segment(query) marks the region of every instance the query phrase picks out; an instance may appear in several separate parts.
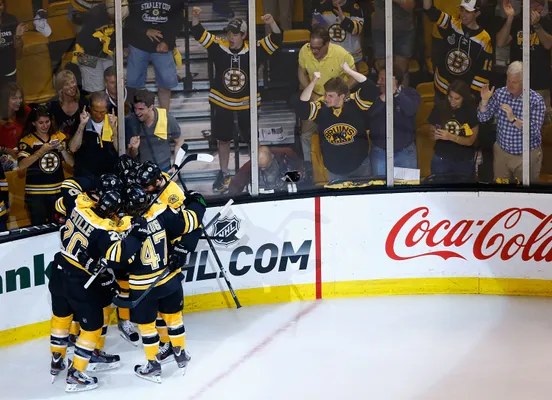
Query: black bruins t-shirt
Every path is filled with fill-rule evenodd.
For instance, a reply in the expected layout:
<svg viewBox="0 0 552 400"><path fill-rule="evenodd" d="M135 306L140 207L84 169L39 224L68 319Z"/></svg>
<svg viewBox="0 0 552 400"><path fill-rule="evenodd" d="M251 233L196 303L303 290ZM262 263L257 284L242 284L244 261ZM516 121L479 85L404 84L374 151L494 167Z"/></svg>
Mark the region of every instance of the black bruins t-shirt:
<svg viewBox="0 0 552 400"><path fill-rule="evenodd" d="M1 18L2 22L0 25L0 78L13 73L16 69L16 60L15 39L18 22L16 17L10 14L4 13Z"/></svg>
<svg viewBox="0 0 552 400"><path fill-rule="evenodd" d="M473 134L472 129L479 125L477 117L476 109L470 109L463 107L457 110L452 110L449 112L445 112L436 106L432 111L427 121L439 129L444 129L453 134L465 137ZM456 161L463 161L473 159L475 150L473 146L464 146L452 141L442 140L437 140L435 144L434 151L435 155L444 158Z"/></svg>
<svg viewBox="0 0 552 400"><path fill-rule="evenodd" d="M530 87L534 90L549 90L551 85L550 80L551 76L550 69L550 51L544 47L537 34L531 26L530 35L530 62ZM520 14L513 19L510 35L513 37L510 46L510 62L517 61L522 61L523 38L522 21ZM542 17L539 22L542 27L548 34L552 34L552 21L550 16Z"/></svg>
<svg viewBox="0 0 552 400"><path fill-rule="evenodd" d="M158 43L157 41L153 41L145 34L148 29L159 30L163 36L162 42L164 42L168 45L169 51L172 51L176 45L176 39L182 30L184 21L184 1L180 0L165 0L161 1L139 0L135 2L130 2L129 15L126 25L125 39L131 46L150 53L155 53Z"/></svg>

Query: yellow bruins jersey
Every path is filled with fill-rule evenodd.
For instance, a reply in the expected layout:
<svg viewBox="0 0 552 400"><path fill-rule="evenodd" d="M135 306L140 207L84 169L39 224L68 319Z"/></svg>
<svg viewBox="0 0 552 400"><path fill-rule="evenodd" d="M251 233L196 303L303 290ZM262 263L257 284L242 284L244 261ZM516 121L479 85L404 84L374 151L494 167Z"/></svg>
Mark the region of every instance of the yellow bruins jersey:
<svg viewBox="0 0 552 400"><path fill-rule="evenodd" d="M493 52L491 39L488 33L481 27L476 30L471 30L461 24L461 20L433 7L425 12L429 19L435 23L433 33L432 60L435 66L434 85L437 91L446 94L450 83L458 78L471 86L472 91L479 95L482 87L488 83L493 63Z"/></svg>
<svg viewBox="0 0 552 400"><path fill-rule="evenodd" d="M89 190L93 189L96 186L94 177L83 176L81 177L74 177L64 180L61 185L61 197L56 201L55 206L56 211L63 216L70 215L73 209L76 205L77 198ZM91 202L92 206L95 204L89 197L85 197Z"/></svg>
<svg viewBox="0 0 552 400"><path fill-rule="evenodd" d="M61 150L51 150L43 155L35 162L27 168L25 190L28 195L48 195L60 193L61 185L64 179ZM19 160L29 157L41 148L46 143L35 134L31 133L21 138L18 145L19 150L18 157ZM67 138L62 132L58 132L50 136L49 141L58 140L63 143Z"/></svg>
<svg viewBox="0 0 552 400"><path fill-rule="evenodd" d="M98 260L103 258L112 263L129 263L141 246L141 243L131 235L126 236L122 234L130 228L130 219L126 218L119 222L99 217L95 212L89 198L81 194L77 199L77 205L60 231L62 244L61 249L63 266L70 266L72 272L90 276L91 274L79 263L78 256L79 251L86 251L91 258Z"/></svg>
<svg viewBox="0 0 552 400"><path fill-rule="evenodd" d="M320 0L313 11L313 18L317 23L326 27L332 42L346 49L353 57L356 63L361 62L363 55L360 36L363 30L364 20L363 12L356 1L348 1L342 7L342 11L345 17L343 21L339 21L338 13L331 0Z"/></svg>
<svg viewBox="0 0 552 400"><path fill-rule="evenodd" d="M162 203L171 208L179 208L184 205L185 195L182 189L173 181L169 181L170 175L164 172L162 174L165 179L169 183L167 187L160 196L159 199Z"/></svg>
<svg viewBox="0 0 552 400"><path fill-rule="evenodd" d="M206 48L215 65L215 77L210 90L209 101L214 105L231 110L246 110L250 108L249 83L249 43L245 41L243 47L238 50L230 49L229 41L217 37L204 29L203 25L199 24L191 27L192 34L199 44ZM257 42L257 58L263 58L272 55L282 43L283 35L279 34L271 34ZM260 94L258 94L257 101L260 106L261 99Z"/></svg>
<svg viewBox="0 0 552 400"><path fill-rule="evenodd" d="M169 248L170 241L179 236L189 234L198 228L205 212L205 207L194 201L187 209L181 208L171 208L160 202L156 202L144 216L148 223L148 229L149 235L129 268L129 286L131 290L146 290L157 276L161 275L167 266L168 262ZM157 286L180 284L180 279L174 279L181 271L180 267L155 285Z"/></svg>

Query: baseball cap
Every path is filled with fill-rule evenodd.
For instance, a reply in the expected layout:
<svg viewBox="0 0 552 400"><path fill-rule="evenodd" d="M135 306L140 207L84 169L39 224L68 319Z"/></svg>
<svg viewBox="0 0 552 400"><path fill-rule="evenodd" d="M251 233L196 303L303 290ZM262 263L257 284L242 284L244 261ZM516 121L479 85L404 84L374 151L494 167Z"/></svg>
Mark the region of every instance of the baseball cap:
<svg viewBox="0 0 552 400"><path fill-rule="evenodd" d="M478 11L480 10L481 2L480 0L462 0L460 7L462 7L467 11L471 12Z"/></svg>
<svg viewBox="0 0 552 400"><path fill-rule="evenodd" d="M244 20L238 19L233 19L233 20L229 22L226 28L226 31L229 31L235 34L246 33L247 31L247 25Z"/></svg>

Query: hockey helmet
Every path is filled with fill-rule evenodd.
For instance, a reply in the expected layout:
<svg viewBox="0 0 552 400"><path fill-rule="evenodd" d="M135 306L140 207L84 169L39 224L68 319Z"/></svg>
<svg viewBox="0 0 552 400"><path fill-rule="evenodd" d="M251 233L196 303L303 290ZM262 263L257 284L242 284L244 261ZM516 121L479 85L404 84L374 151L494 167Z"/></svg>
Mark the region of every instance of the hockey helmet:
<svg viewBox="0 0 552 400"><path fill-rule="evenodd" d="M114 190L118 192L122 192L124 185L120 178L116 174L110 173L106 173L108 174L104 174L100 177L99 190L99 196L103 195L106 191Z"/></svg>
<svg viewBox="0 0 552 400"><path fill-rule="evenodd" d="M150 199L149 195L144 189L137 185L133 185L126 188L124 193L124 197L126 212L128 215L135 216L140 215L146 211L149 207Z"/></svg>
<svg viewBox="0 0 552 400"><path fill-rule="evenodd" d="M122 197L119 191L113 190L109 190L102 194L97 201L95 206L95 210L98 215L103 218L109 218L117 214L122 205Z"/></svg>
<svg viewBox="0 0 552 400"><path fill-rule="evenodd" d="M125 154L119 157L116 163L115 169L117 174L121 180L125 185L131 185L135 183L136 174L140 164L131 157Z"/></svg>
<svg viewBox="0 0 552 400"><path fill-rule="evenodd" d="M136 181L137 184L144 188L151 186L156 186L157 180L162 179L162 172L158 165L150 161L147 161L142 164L138 170Z"/></svg>

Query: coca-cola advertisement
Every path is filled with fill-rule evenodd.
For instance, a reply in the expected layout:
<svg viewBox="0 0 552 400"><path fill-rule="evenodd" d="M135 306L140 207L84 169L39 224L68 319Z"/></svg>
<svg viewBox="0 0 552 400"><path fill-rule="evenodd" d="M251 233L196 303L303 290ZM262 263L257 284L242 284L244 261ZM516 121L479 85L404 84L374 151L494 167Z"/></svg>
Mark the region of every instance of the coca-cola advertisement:
<svg viewBox="0 0 552 400"><path fill-rule="evenodd" d="M335 270L336 280L377 279L387 279L403 277L484 277L552 279L552 207L548 206L548 196L511 193L485 195L478 193L419 193L415 194L387 194L358 197L328 199L322 202L322 214L330 217L332 229L322 229L322 243L343 241L343 235L347 235L347 251L342 245L341 260ZM345 222L335 217L331 210L338 206L342 209L362 209L365 217L362 223ZM324 265L336 265L337 259L326 251L323 255ZM328 249L330 245L321 248Z"/></svg>

